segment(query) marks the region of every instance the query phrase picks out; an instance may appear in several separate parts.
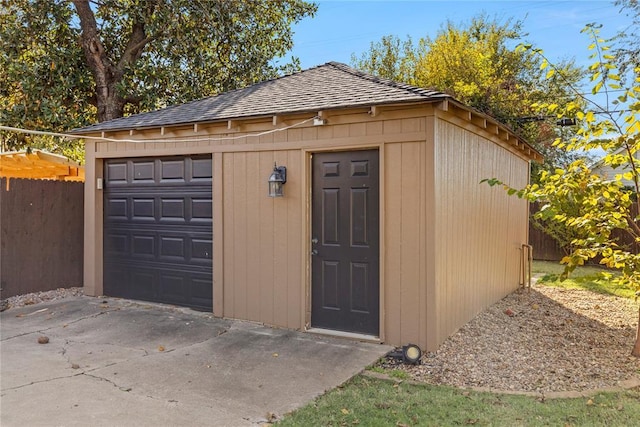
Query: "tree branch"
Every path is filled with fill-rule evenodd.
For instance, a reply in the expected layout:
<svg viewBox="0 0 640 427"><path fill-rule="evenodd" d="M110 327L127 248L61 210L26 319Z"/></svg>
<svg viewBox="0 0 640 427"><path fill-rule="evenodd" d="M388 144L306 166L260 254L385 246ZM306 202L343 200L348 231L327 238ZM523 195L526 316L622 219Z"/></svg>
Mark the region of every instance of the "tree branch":
<svg viewBox="0 0 640 427"><path fill-rule="evenodd" d="M94 76L98 90L106 90L109 77L112 73L113 69L113 65L108 58L103 45L98 35L97 24L95 17L88 0L72 0L80 19L81 35L81 41L83 50L89 66Z"/></svg>
<svg viewBox="0 0 640 427"><path fill-rule="evenodd" d="M630 145L626 138L623 142L626 153L629 158L629 163L632 169L633 178L633 182L635 187L636 194L640 200L640 181L639 183L640 172L636 166L635 157L634 159L634 154ZM639 232L640 235L640 229Z"/></svg>
<svg viewBox="0 0 640 427"><path fill-rule="evenodd" d="M159 38L163 34L162 30L153 35L147 35L146 22L154 13L159 6L159 1L155 0L146 2L146 8L142 9L141 14L136 16L132 28L130 36L124 51L117 65L117 69L122 73L126 66L135 63L140 57L145 47L151 42Z"/></svg>
<svg viewBox="0 0 640 427"><path fill-rule="evenodd" d="M128 96L123 100L126 104L139 105L143 98L141 97L143 96L135 95L131 95L129 96Z"/></svg>
<svg viewBox="0 0 640 427"><path fill-rule="evenodd" d="M152 36L147 36L146 34L144 22L137 21L133 25L131 35L124 51L116 67L121 73L126 66L135 62L141 55L146 45L159 37L159 34Z"/></svg>
<svg viewBox="0 0 640 427"><path fill-rule="evenodd" d="M637 224L632 218L628 217L627 216L627 221L630 227L636 233L633 233L630 229L629 233L633 238L640 236L640 225Z"/></svg>
<svg viewBox="0 0 640 427"><path fill-rule="evenodd" d="M94 78L98 121L102 122L108 120L122 116L123 105L117 92L116 85L121 79L122 75L113 65L108 56L99 36L97 22L88 0L72 0L80 20L81 34L81 43L87 64Z"/></svg>

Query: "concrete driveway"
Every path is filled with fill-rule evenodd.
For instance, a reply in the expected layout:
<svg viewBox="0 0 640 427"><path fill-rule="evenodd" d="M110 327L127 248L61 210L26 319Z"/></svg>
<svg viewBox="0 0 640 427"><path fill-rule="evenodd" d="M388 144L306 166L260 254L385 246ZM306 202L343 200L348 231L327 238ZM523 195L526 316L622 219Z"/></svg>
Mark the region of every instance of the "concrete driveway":
<svg viewBox="0 0 640 427"><path fill-rule="evenodd" d="M21 426L123 425L132 426L206 425L229 426L260 424L268 421L272 414L278 417L303 405L327 390L340 384L389 351L391 347L323 337L288 330L274 329L250 323L216 319L210 315L185 309L109 298L76 297L8 310L0 314L1 330L0 424L4 427ZM41 335L50 338L47 344L37 343Z"/></svg>

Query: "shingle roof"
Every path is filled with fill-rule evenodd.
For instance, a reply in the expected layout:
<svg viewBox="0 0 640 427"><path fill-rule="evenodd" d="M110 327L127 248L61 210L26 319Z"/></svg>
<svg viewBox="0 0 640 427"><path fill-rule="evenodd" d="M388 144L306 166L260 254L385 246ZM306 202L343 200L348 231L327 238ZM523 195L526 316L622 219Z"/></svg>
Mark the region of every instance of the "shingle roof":
<svg viewBox="0 0 640 427"><path fill-rule="evenodd" d="M338 62L330 62L323 65L240 89L227 92L214 96L154 111L116 119L74 130L74 133L87 133L91 132L165 126L190 123L206 122L302 112L314 112L331 109L370 106L383 104L426 101L433 101L450 97L444 93L395 82L364 73Z"/></svg>

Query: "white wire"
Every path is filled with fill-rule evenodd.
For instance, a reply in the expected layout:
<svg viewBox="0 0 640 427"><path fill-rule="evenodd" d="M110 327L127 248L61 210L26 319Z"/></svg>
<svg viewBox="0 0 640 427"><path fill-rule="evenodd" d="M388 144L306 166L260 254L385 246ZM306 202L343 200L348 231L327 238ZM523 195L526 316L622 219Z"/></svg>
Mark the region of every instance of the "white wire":
<svg viewBox="0 0 640 427"><path fill-rule="evenodd" d="M313 117L282 128L274 129L257 133L225 137L197 137L185 139L174 139L170 138L158 139L119 139L103 137L99 137L61 133L54 132L33 130L0 125L0 130L26 134L53 136L71 139L80 139L104 141L108 142L133 143L150 143L173 142L184 143L193 142L201 142L203 141L210 142L243 139L243 138L258 137L273 133L280 132L296 127L309 122L317 118L317 116Z"/></svg>

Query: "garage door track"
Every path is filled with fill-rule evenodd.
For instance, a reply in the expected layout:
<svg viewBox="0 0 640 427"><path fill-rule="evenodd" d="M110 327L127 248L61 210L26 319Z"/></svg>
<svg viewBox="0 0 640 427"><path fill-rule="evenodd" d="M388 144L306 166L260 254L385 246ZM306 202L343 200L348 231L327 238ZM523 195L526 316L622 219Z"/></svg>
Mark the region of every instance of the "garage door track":
<svg viewBox="0 0 640 427"><path fill-rule="evenodd" d="M1 314L1 368L0 423L3 427L50 425L62 426L83 425L221 425L233 426L259 424L269 421L305 404L328 389L339 385L390 350L388 346L321 337L294 331L269 328L251 323L217 319L208 314L185 309L110 298L73 297L67 299L7 310ZM48 344L38 344L39 337L48 337Z"/></svg>

